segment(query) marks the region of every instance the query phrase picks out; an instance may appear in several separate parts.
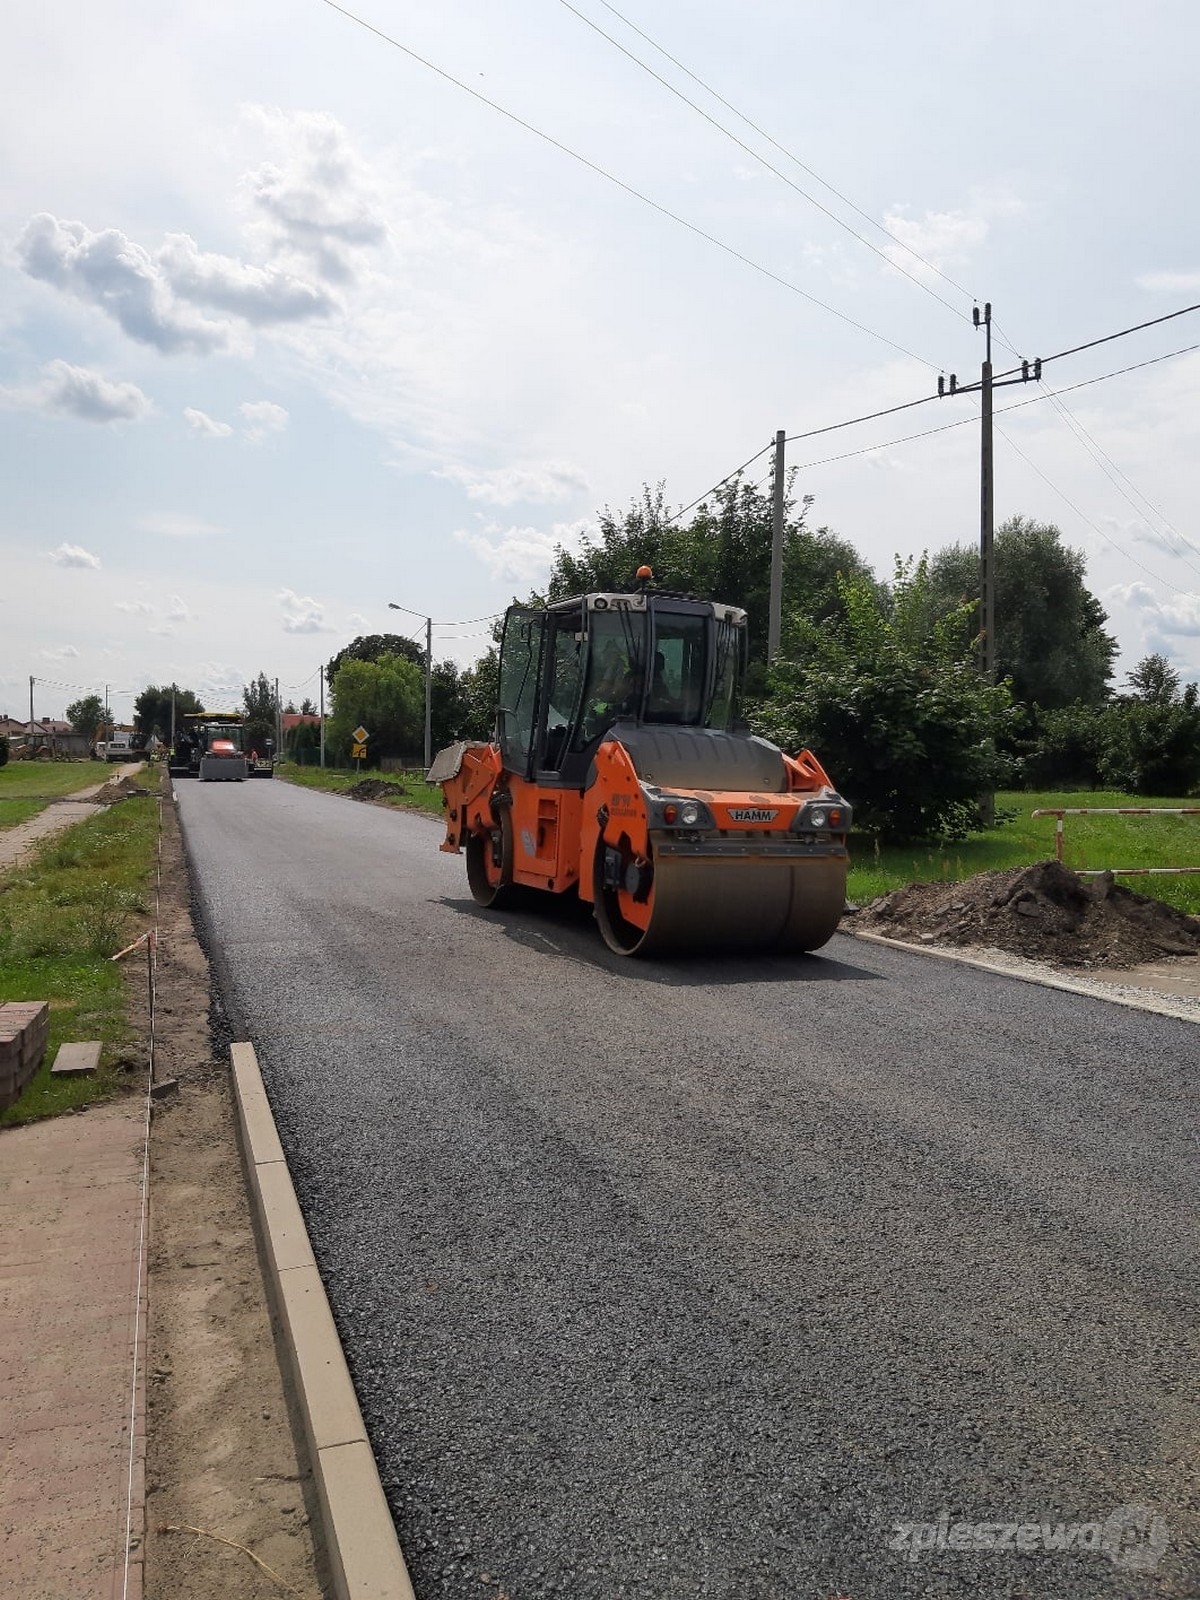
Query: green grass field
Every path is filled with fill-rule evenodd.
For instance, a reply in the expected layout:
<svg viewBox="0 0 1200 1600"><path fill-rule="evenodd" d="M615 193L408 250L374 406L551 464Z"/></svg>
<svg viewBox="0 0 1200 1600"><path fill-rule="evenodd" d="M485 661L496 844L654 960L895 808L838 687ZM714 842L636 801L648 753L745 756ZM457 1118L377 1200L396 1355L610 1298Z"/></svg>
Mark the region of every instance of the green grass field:
<svg viewBox="0 0 1200 1600"><path fill-rule="evenodd" d="M1200 804L1196 801L1131 796L1112 792L1038 793L1003 793L996 797L997 814L1014 811L1015 815L996 829L947 846L876 847L868 838L852 838L849 898L860 903L913 881L958 880L981 872L1028 864L1055 856L1055 818L1031 818L1030 813L1037 808L1146 806L1167 808ZM1190 817L1067 817L1064 821L1064 863L1073 869L1167 866L1200 866L1200 816ZM1132 889L1156 897L1192 914L1200 916L1200 876L1117 878Z"/></svg>
<svg viewBox="0 0 1200 1600"><path fill-rule="evenodd" d="M51 801L103 782L115 772L116 768L99 761L60 762L10 761L0 771L0 830L13 827L39 813Z"/></svg>
<svg viewBox="0 0 1200 1600"><path fill-rule="evenodd" d="M45 842L29 865L0 879L0 1001L47 1000L51 1003L49 1043L43 1065L15 1104L0 1114L0 1126L29 1122L105 1098L129 1083L123 1067L133 1063L133 1034L127 1018L122 970L109 958L135 937L152 906L158 823L156 799L150 795L129 799ZM93 1078L53 1080L49 1069L61 1041L95 1039L103 1041L100 1072Z"/></svg>
<svg viewBox="0 0 1200 1600"><path fill-rule="evenodd" d="M388 773L370 770L360 772L356 769L302 766L289 763L276 769L275 777L303 787L342 794L363 779L382 780L396 789L395 797L385 796L385 803L395 805L399 808L424 811L440 817L442 813L442 792L440 787L431 787L426 784L423 771Z"/></svg>

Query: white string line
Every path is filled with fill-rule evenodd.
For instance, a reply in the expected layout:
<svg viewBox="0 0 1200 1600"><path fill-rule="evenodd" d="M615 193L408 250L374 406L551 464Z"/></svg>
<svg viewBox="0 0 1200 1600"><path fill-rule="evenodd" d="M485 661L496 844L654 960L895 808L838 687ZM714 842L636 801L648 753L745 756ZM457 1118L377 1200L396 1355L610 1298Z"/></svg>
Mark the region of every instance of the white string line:
<svg viewBox="0 0 1200 1600"><path fill-rule="evenodd" d="M145 1270L146 1239L148 1215L148 1165L155 1050L155 1011L157 936L160 918L162 854L162 796L158 800L158 828L154 925L148 936L148 952L150 967L149 1061L146 1087L136 1280L134 1291L135 1301L134 1340L129 1417L129 1453L125 1528L122 1600L128 1600L130 1571L133 1490L136 1456L136 1416L138 1389L138 1366L141 1348L142 1292Z"/></svg>

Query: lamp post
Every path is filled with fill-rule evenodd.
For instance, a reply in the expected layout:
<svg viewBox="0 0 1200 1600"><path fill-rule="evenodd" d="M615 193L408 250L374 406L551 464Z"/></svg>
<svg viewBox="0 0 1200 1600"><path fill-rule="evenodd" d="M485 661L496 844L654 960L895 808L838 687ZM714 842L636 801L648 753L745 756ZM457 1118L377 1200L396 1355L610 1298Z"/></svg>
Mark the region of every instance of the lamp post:
<svg viewBox="0 0 1200 1600"><path fill-rule="evenodd" d="M390 601L388 607L423 619L426 624L425 713L424 744L424 765L427 773L432 763L431 734L432 674L432 616L427 616Z"/></svg>

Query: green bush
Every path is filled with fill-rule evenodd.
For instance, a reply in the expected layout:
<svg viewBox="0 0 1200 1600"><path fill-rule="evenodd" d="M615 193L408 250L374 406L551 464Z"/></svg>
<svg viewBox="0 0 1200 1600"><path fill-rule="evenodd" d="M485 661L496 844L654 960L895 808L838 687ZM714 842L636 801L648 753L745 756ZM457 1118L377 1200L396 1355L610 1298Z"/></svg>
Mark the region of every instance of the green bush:
<svg viewBox="0 0 1200 1600"><path fill-rule="evenodd" d="M9 759L10 753L10 747L8 735L0 735L0 768L6 765Z"/></svg>
<svg viewBox="0 0 1200 1600"><path fill-rule="evenodd" d="M1011 764L997 752L996 743L1007 734L1013 715L1008 686L984 683L969 657L962 617L957 611L930 627L927 566L924 559L915 566L898 563L891 597L883 596L874 581L859 574L838 580L846 618L818 624L796 622L797 659L777 666L770 696L751 713L755 728L786 748L810 747L855 809L856 826L891 841L962 838L985 823L979 800L1010 774Z"/></svg>

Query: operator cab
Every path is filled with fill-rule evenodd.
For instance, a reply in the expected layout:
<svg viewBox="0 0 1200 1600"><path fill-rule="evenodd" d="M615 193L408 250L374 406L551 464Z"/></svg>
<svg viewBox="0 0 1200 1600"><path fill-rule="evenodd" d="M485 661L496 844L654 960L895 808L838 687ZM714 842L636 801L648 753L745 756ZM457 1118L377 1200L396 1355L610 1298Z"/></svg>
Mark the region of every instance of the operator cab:
<svg viewBox="0 0 1200 1600"><path fill-rule="evenodd" d="M643 591L632 593L595 593L558 602L544 609L516 606L507 611L501 650L497 735L506 768L545 785L583 788L596 749L613 723L729 731L737 716L745 664L746 616L739 608L668 593Z"/></svg>

